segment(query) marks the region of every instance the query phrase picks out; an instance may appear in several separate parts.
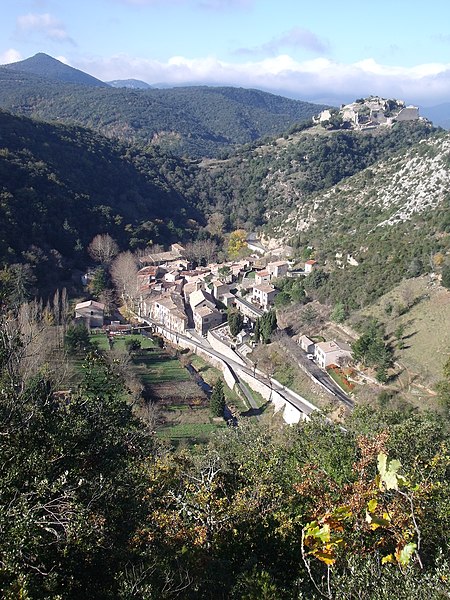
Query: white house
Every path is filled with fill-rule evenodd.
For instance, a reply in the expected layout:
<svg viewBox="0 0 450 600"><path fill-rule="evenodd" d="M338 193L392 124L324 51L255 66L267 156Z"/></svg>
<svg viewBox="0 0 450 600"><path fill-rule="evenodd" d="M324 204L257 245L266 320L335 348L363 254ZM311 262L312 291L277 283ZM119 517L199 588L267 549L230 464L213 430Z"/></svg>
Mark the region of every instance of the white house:
<svg viewBox="0 0 450 600"><path fill-rule="evenodd" d="M267 310L273 305L275 297L278 292L272 285L268 284L261 284L263 285L258 285L253 288L252 301L258 304L265 310Z"/></svg>
<svg viewBox="0 0 450 600"><path fill-rule="evenodd" d="M338 364L339 360L343 358L351 359L351 350L348 345L341 342L330 341L328 342L320 342L315 345L315 358L317 363L320 367L325 368L332 364Z"/></svg>
<svg viewBox="0 0 450 600"><path fill-rule="evenodd" d="M312 259L305 261L305 265L304 269L305 273L311 273L317 264L317 261Z"/></svg>
<svg viewBox="0 0 450 600"><path fill-rule="evenodd" d="M308 337L305 335L303 335L298 339L298 343L302 349L303 350L307 353L310 354L314 354L315 348L315 343Z"/></svg>

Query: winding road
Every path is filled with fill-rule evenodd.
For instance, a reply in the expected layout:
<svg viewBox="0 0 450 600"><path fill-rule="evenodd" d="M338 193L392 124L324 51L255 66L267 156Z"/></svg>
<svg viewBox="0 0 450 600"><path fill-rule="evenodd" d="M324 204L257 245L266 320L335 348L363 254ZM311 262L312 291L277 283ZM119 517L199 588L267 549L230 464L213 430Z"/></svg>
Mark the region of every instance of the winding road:
<svg viewBox="0 0 450 600"><path fill-rule="evenodd" d="M239 387L253 410L257 412L259 408L253 397L248 385L242 378L241 372L263 383L280 394L280 396L303 413L309 416L313 412L320 409L301 397L293 391L271 378L253 366L243 364L234 360L212 348L211 344L194 330L187 330L187 335L174 332L153 320L147 318L142 320L152 326L156 326L165 331L177 341L183 340L201 349L224 362L234 375ZM295 357L300 367L307 372L311 379L321 386L345 405L348 409L353 409L354 403L352 399L344 393L330 377L311 360L307 359L301 351Z"/></svg>

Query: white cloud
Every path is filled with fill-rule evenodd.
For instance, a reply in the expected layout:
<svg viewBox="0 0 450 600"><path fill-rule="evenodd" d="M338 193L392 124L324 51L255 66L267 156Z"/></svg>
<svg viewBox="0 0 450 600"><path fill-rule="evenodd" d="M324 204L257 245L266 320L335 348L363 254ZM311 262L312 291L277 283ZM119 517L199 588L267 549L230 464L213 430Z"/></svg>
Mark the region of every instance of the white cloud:
<svg viewBox="0 0 450 600"><path fill-rule="evenodd" d="M34 13L27 13L29 14L19 16L17 19L17 28L19 32L26 33L35 32L40 33L50 40L60 42L68 42L75 45L75 43L68 33L64 24L49 13L38 14Z"/></svg>
<svg viewBox="0 0 450 600"><path fill-rule="evenodd" d="M324 53L328 52L329 48L328 42L322 40L314 33L307 29L299 27L295 27L274 38L268 42L256 47L238 49L236 54L253 54L268 53L272 55L278 54L282 49L293 48L300 48L319 53Z"/></svg>
<svg viewBox="0 0 450 600"><path fill-rule="evenodd" d="M0 54L0 64L7 64L17 62L21 60L22 60L22 56L20 52L12 48L11 48Z"/></svg>
<svg viewBox="0 0 450 600"><path fill-rule="evenodd" d="M371 58L351 64L345 64L322 58L299 62L286 54L261 60L231 63L212 57L192 59L177 55L164 62L148 59L132 58L125 55L118 55L106 59L79 61L75 66L105 81L116 79L135 78L153 83L181 84L185 83L220 84L260 88L287 94L304 99L335 98L344 101L372 94L403 99L407 102L427 105L447 101L450 96L450 63L434 63L405 67L381 65Z"/></svg>

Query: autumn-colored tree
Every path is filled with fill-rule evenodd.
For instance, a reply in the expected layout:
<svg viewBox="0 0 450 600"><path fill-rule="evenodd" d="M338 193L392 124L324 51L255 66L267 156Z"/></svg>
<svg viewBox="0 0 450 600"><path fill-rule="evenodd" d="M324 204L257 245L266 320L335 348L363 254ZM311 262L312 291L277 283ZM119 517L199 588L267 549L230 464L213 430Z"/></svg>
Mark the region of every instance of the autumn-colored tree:
<svg viewBox="0 0 450 600"><path fill-rule="evenodd" d="M362 436L357 440L361 456L354 466L356 477L353 482L340 488L329 478L309 467L304 468L302 481L295 487L300 495L313 493L316 500L312 520L302 528L302 558L314 586L320 594L329 599L335 598L332 579L333 566L348 561L350 557L360 554L366 556L376 555L380 565L395 564L403 572L413 561L423 570L421 522L426 515L426 506L433 494L430 484L434 476L443 466L448 469L449 459L444 452L438 452L419 477L403 475L400 461L388 459L386 447L389 434L385 431L372 438ZM318 572L311 563L314 558L324 565L327 577L318 578Z"/></svg>
<svg viewBox="0 0 450 600"><path fill-rule="evenodd" d="M235 258L239 257L242 253L248 249L246 240L247 236L245 230L240 229L233 231L230 235L228 245L228 253L231 258Z"/></svg>

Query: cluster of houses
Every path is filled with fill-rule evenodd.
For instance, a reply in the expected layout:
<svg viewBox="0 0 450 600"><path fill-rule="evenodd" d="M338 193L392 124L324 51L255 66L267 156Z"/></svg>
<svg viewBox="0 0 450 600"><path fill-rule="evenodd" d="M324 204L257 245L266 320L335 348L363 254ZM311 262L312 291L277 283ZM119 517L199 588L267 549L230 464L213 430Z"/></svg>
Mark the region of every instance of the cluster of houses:
<svg viewBox="0 0 450 600"><path fill-rule="evenodd" d="M382 126L392 126L395 122L402 121L414 121L420 119L418 106L406 106L405 102L401 100L389 100L375 96L364 99L360 99L352 103L342 106L340 110L332 109L326 109L312 119L317 124L325 123L332 119L334 115L339 115L347 127L354 129L372 129Z"/></svg>
<svg viewBox="0 0 450 600"><path fill-rule="evenodd" d="M140 258L142 266L138 273L138 300L136 310L141 318L149 318L180 334L189 328L194 328L200 335L205 335L209 329L221 324L225 318L224 314L226 309L237 304L239 291L246 289L248 301L255 307L255 316L261 311L269 310L273 304L278 290L271 283L274 279L288 275L289 262L281 260L270 262L255 272L250 289L248 285L241 286L242 279L261 262L261 258L253 258L220 264L210 264L204 267L191 268L187 260L183 258L182 248L174 243L169 251Z"/></svg>
<svg viewBox="0 0 450 600"><path fill-rule="evenodd" d="M285 260L276 260L269 262L260 256L219 264L215 263L202 267L191 268L189 261L184 258L184 248L178 244L173 244L169 251L150 254L139 259L141 267L137 274L137 287L136 302L134 308L139 317L150 319L176 333L182 333L189 329L194 329L201 335L206 335L208 330L219 325L226 319L225 312L229 307L237 307L247 316L253 320L267 311L273 306L278 291L273 284L276 279L291 275L289 262ZM104 320L104 305L93 300L89 300L76 305L76 319L82 319L89 328L102 327ZM313 260L307 260L302 273L306 275L312 272L317 263Z"/></svg>
<svg viewBox="0 0 450 600"><path fill-rule="evenodd" d="M192 328L204 337L209 329L217 327L225 321L225 310L232 306L236 306L249 317L254 319L273 306L277 291L273 284L274 280L289 275L289 262L282 260L265 263L260 259L248 259L220 264L211 264L193 269L183 257L183 250L181 246L174 244L169 251L140 258L142 266L137 275L138 295L135 310L141 318L147 318L177 333L182 333ZM348 345L337 341L329 341L316 343L304 334L297 341L309 358L313 358L322 369L334 364L340 365L351 360L351 350ZM104 304L89 299L76 305L76 317L83 320L89 328L104 326ZM305 262L304 275L311 273L317 264L314 259ZM248 277L250 272L255 275Z"/></svg>

